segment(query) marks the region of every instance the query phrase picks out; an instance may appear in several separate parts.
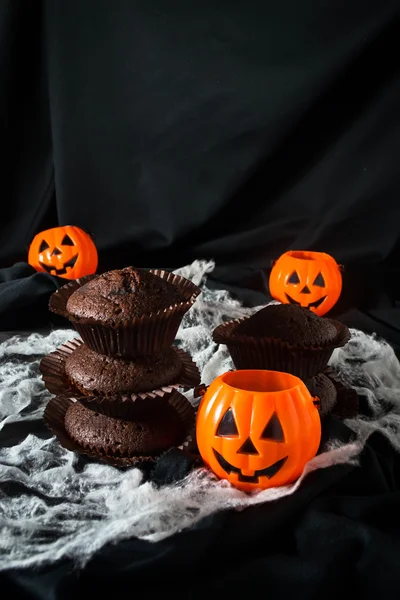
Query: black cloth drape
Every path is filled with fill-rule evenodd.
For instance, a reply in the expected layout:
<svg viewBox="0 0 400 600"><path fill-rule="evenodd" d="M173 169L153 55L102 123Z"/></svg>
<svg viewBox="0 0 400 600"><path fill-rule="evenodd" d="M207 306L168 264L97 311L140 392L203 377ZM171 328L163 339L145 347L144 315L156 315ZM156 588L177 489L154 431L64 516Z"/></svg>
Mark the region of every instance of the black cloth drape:
<svg viewBox="0 0 400 600"><path fill-rule="evenodd" d="M100 253L99 271L130 265L173 268L200 258L213 258L217 268L210 278L218 286L229 287L250 305L264 300L271 260L287 249L315 249L331 253L346 268L343 298L332 315L353 314L344 320L371 331L375 329L399 345L399 190L398 42L400 30L398 1L302 2L219 2L144 2L95 0L62 2L1 0L0 25L2 59L0 73L2 208L0 223L0 268L26 261L26 250L35 232L59 224L77 224L92 234ZM49 320L45 313L50 281L41 277L33 282L37 306L30 326ZM26 274L17 266L11 285L3 286L10 274L0 274L1 294L20 294L16 279ZM5 329L7 317L0 313L0 328Z"/></svg>
<svg viewBox="0 0 400 600"><path fill-rule="evenodd" d="M3 267L25 258L25 248L38 230L49 224L77 224L92 234L99 248L101 270L123 264L177 266L200 257L216 259L219 277L227 283L237 283L266 266L288 247L322 249L347 266L388 264L397 268L400 206L398 202L399 178L398 54L399 8L397 0L334 2L252 2L186 2L81 0L41 2L30 0L2 0L1 24L2 60L0 86L2 114L2 206L0 258Z"/></svg>

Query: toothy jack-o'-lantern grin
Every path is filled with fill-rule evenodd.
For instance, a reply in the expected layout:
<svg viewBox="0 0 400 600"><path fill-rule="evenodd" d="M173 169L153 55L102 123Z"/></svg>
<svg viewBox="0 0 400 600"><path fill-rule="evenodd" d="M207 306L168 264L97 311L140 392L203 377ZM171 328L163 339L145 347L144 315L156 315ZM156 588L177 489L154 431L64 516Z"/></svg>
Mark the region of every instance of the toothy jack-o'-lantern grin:
<svg viewBox="0 0 400 600"><path fill-rule="evenodd" d="M74 279L95 273L97 268L98 258L96 247L90 236L79 227L71 226L64 226L47 230L40 233L35 236L29 248L28 261L37 271L46 272L67 279Z"/></svg>
<svg viewBox="0 0 400 600"><path fill-rule="evenodd" d="M292 482L300 476L306 463L315 456L320 443L321 429L319 413L314 403L318 400L313 398L303 382L298 378L287 373L259 370L239 370L226 373L213 381L201 400L196 421L196 434L199 451L204 461L218 477L227 479L236 487L245 491L280 486Z"/></svg>
<svg viewBox="0 0 400 600"><path fill-rule="evenodd" d="M272 297L281 302L296 304L311 310L320 316L324 315L335 305L341 294L342 282L341 268L336 262L333 257L326 253L307 251L290 251L283 254L273 265L269 279L269 288Z"/></svg>

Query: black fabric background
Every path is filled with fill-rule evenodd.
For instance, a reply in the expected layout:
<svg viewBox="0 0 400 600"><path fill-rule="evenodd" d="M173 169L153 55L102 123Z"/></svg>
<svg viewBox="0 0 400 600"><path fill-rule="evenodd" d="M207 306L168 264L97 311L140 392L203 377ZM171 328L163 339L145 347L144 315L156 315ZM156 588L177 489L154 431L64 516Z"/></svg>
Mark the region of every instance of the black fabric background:
<svg viewBox="0 0 400 600"><path fill-rule="evenodd" d="M128 265L174 269L201 257L217 261L209 285L228 288L245 303L254 305L268 298L268 269L272 260L289 248L329 251L345 267L343 296L332 314L351 325L383 336L400 350L399 133L399 0L252 1L114 0L0 0L0 141L2 145L0 243L0 331L31 331L61 324L47 311L48 296L64 281L35 272L26 264L26 250L34 234L52 225L77 224L92 234L100 253L99 271ZM134 585L146 582L149 594L162 584L165 592L187 589L186 598L210 594L210 585L220 593L260 586L264 593L297 598L332 597L344 591L367 597L399 597L399 459L383 438L376 434L365 449L360 468L337 467L317 474L295 497L239 513L218 514L193 530L154 546L133 540L104 550L79 574L68 563L39 572L11 573L1 576L16 598L62 598L74 594L136 589ZM1 443L9 443L28 432L5 429ZM159 472L180 472L182 461L170 459ZM196 583L188 587L184 582L196 576ZM346 427L333 420L329 427Z"/></svg>
<svg viewBox="0 0 400 600"><path fill-rule="evenodd" d="M343 298L332 314L372 332L375 328L399 345L399 186L399 0L272 2L203 2L116 0L56 1L0 0L0 76L2 215L0 222L0 268L26 261L26 250L35 233L57 224L77 224L92 234L100 252L99 271L130 265L173 268L200 258L214 258L217 267L211 278L217 286L229 287L250 305L264 300L271 261L289 248L329 251L346 268ZM50 281L41 277L31 283L36 302L30 327L48 324L47 303ZM10 317L0 295L0 328L28 326L22 310ZM20 295L18 281L0 288L0 293ZM25 276L19 269L15 275L0 273L0 280Z"/></svg>

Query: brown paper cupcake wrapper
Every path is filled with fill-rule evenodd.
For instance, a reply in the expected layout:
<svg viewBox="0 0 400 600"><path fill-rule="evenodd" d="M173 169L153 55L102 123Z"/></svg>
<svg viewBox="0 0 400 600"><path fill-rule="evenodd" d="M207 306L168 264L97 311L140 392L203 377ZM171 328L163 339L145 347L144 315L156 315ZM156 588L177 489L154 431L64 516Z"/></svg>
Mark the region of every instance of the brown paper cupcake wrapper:
<svg viewBox="0 0 400 600"><path fill-rule="evenodd" d="M94 319L79 319L68 313L66 307L69 297L80 287L97 276L87 276L67 284L58 289L50 298L49 309L55 313L69 319L84 341L90 348L99 353L124 358L134 358L135 356L156 354L172 345L184 315L194 303L201 290L189 280L169 272L160 270L149 271L177 287L186 300L169 308L124 321L114 326Z"/></svg>
<svg viewBox="0 0 400 600"><path fill-rule="evenodd" d="M106 416L120 418L133 421L138 418L146 414L152 413L165 403L171 404L177 411L182 416L186 415L189 420L194 414L194 409L188 400L181 394L175 390L162 396L147 396L144 401L137 397L133 400L128 396L113 396L108 398L99 396L77 396L74 398L87 408L101 414Z"/></svg>
<svg viewBox="0 0 400 600"><path fill-rule="evenodd" d="M235 335L234 331L238 324L249 317L245 317L221 324L213 331L213 340L217 343L226 345L234 363L236 369L267 369L290 373L303 379L313 377L319 373L326 367L334 349L345 345L350 339L349 329L343 324L337 321L329 320L337 328L337 335L335 340L325 347L297 346L272 338L257 338L245 335Z"/></svg>
<svg viewBox="0 0 400 600"><path fill-rule="evenodd" d="M78 339L73 339L62 345L55 351L46 356L41 360L40 369L45 386L51 394L62 395L70 397L82 396L83 392L71 384L65 374L65 364L66 358L80 346L84 343ZM170 393L175 389L181 388L185 389L193 387L200 383L200 372L188 353L177 347L172 347L180 358L182 365L182 369L178 381L151 391L123 395L133 401L139 399L143 400L149 397L152 398ZM107 394L95 394L100 395L107 397Z"/></svg>
<svg viewBox="0 0 400 600"><path fill-rule="evenodd" d="M154 461L157 457L168 449L168 447L154 455L123 457L113 455L105 451L96 451L91 448L87 448L75 442L68 434L65 428L65 416L69 406L78 400L61 396L57 396L50 400L44 412L44 419L47 426L56 437L61 445L68 450L82 454L101 461L110 465L120 467L130 467L145 462ZM174 391L174 398L170 397L170 402L178 412L181 418L185 435L182 436L182 443L177 447L181 449L190 448L192 441L194 417L194 411L190 404L185 397Z"/></svg>

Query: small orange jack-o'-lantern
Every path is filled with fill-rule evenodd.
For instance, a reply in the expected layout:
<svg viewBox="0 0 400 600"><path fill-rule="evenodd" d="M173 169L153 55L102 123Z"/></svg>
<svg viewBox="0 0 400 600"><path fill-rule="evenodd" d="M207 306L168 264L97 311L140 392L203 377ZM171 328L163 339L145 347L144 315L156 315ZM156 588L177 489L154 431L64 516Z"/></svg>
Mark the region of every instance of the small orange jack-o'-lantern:
<svg viewBox="0 0 400 600"><path fill-rule="evenodd" d="M64 226L47 230L40 233L35 236L29 248L28 259L29 264L38 271L45 272L67 279L77 279L86 275L94 274L97 268L98 258L96 246L89 235L78 227L72 226Z"/></svg>
<svg viewBox="0 0 400 600"><path fill-rule="evenodd" d="M271 296L282 303L293 303L311 310L320 316L324 315L335 305L341 294L342 284L341 266L337 264L333 257L326 253L307 251L290 251L283 254L273 265L269 279L269 288Z"/></svg>
<svg viewBox="0 0 400 600"><path fill-rule="evenodd" d="M287 373L259 370L239 370L226 373L214 380L203 396L199 406L196 422L196 433L198 449L205 463L220 478L227 479L236 487L245 491L281 486L294 481L300 476L306 463L316 455L320 443L321 433L320 417L311 395L303 382L298 378Z"/></svg>

